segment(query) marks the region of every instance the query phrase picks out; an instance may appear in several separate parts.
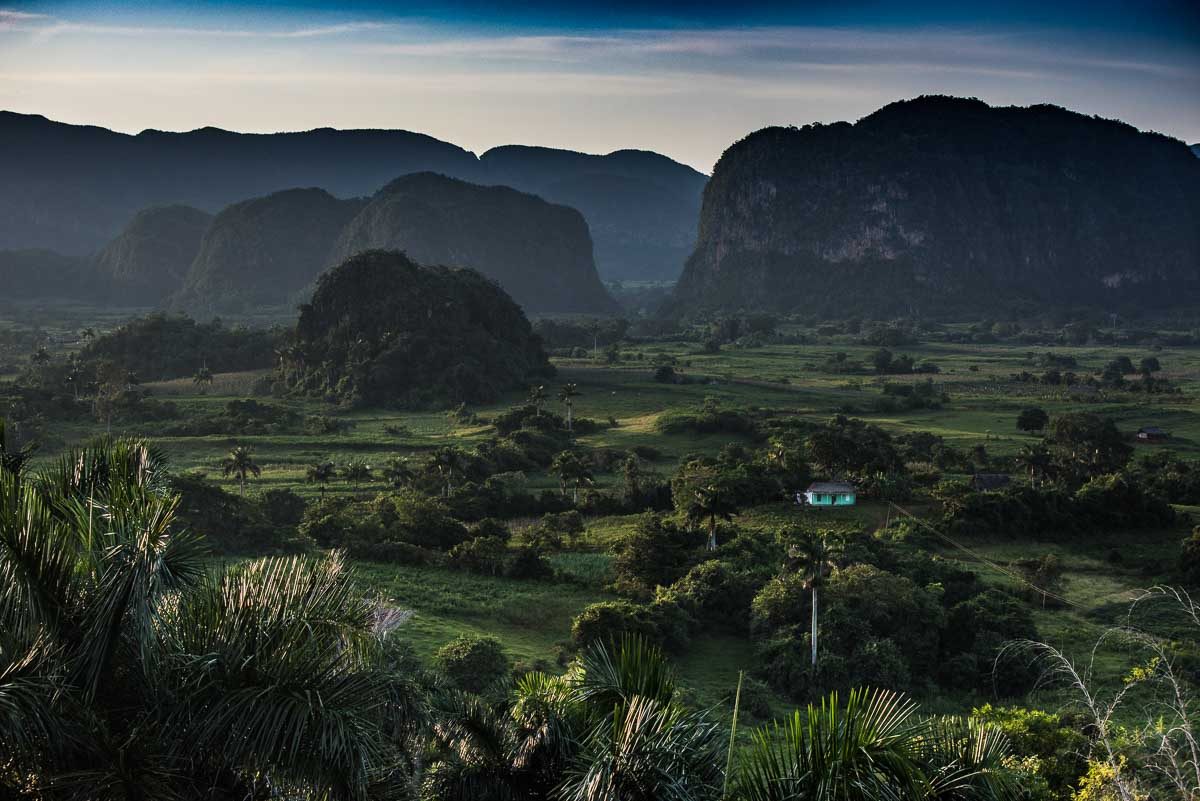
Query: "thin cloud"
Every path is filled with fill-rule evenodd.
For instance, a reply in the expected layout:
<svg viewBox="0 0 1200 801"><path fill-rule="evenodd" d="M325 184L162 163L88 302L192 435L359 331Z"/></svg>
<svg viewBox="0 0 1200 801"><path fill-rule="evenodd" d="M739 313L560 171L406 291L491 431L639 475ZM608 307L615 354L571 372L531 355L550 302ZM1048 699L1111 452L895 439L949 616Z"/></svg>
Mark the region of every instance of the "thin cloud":
<svg viewBox="0 0 1200 801"><path fill-rule="evenodd" d="M364 21L287 29L214 28L167 26L129 26L74 22L63 20L55 20L45 15L30 15L21 21L50 20L48 24L39 25L33 28L37 40L42 41L64 34L79 34L101 36L140 37L162 38L169 37L247 39L255 38L274 39L301 39L344 36L373 31L380 31L395 27L392 22ZM0 25L5 20L0 14Z"/></svg>
<svg viewBox="0 0 1200 801"><path fill-rule="evenodd" d="M629 30L599 35L570 35L438 36L438 32L426 31L420 41L381 42L354 46L356 52L381 56L469 59L482 63L501 61L521 61L553 63L643 64L663 60L686 59L727 63L738 69L759 65L820 70L852 70L860 68L936 70L1033 79L1064 69L1098 69L1144 73L1177 78L1195 74L1193 69L1159 61L1093 57L1074 52L1058 43L1051 45L1037 42L1028 34L932 29L902 32L846 28L783 27L717 30Z"/></svg>

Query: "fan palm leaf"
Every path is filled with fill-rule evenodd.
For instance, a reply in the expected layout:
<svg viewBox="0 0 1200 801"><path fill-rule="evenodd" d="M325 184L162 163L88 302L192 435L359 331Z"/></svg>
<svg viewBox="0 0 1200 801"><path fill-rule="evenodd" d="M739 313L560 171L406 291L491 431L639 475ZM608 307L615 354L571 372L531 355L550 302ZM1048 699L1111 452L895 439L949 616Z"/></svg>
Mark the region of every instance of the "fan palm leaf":
<svg viewBox="0 0 1200 801"><path fill-rule="evenodd" d="M797 711L787 722L756 731L752 747L739 766L735 796L746 801L780 801L801 798L817 801L896 801L925 798L925 780L916 748L922 723L914 718L915 704L898 694L886 691L852 690L843 707L835 692L816 706L810 704L805 715Z"/></svg>
<svg viewBox="0 0 1200 801"><path fill-rule="evenodd" d="M707 720L703 714L686 713L677 705L635 695L626 704L618 706L586 736L581 753L558 790L557 797L563 801L700 801L719 798L721 793L721 757L724 746L721 727Z"/></svg>

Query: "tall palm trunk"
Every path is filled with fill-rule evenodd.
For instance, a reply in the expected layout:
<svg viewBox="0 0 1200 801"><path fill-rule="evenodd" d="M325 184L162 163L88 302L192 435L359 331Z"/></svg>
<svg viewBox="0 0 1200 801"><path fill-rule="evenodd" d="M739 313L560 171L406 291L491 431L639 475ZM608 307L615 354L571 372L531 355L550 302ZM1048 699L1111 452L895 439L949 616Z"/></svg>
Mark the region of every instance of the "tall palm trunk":
<svg viewBox="0 0 1200 801"><path fill-rule="evenodd" d="M709 537L707 547L708 550L713 551L717 550L716 527L716 515L711 515L709 523Z"/></svg>
<svg viewBox="0 0 1200 801"><path fill-rule="evenodd" d="M818 589L815 584L812 589L812 609L811 632L811 664L814 671L817 665L818 620Z"/></svg>

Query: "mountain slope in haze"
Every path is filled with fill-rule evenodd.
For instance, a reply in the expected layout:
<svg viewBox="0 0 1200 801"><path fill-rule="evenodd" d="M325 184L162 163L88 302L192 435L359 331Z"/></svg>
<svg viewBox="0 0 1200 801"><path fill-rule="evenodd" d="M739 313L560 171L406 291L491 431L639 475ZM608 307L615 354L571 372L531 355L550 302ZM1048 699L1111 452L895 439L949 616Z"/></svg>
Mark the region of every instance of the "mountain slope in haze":
<svg viewBox="0 0 1200 801"><path fill-rule="evenodd" d="M401 130L320 130L272 134L241 134L209 127L179 134L150 130L132 136L97 127L68 125L37 116L0 111L0 249L43 248L80 256L92 253L114 237L138 210L157 205L186 204L213 213L232 203L295 187L318 186L340 198L368 196L399 175L429 171L482 184L503 184L579 208L591 226L603 275L612 279L675 277L693 243L704 175L652 152L620 151L603 156L540 148L506 147L489 151L482 160L463 148L424 135Z"/></svg>
<svg viewBox="0 0 1200 801"><path fill-rule="evenodd" d="M205 233L181 289L172 302L175 307L197 314L240 312L288 304L296 293L312 283L330 263L330 249L344 226L365 205L363 200L340 200L320 188L286 190L231 205L217 214Z"/></svg>
<svg viewBox="0 0 1200 801"><path fill-rule="evenodd" d="M1170 138L1050 106L992 108L977 100L924 97L892 104L857 122L759 130L731 146L719 161L705 191L698 244L677 287L671 311L684 313L708 309L796 310L833 315L997 310L997 303L1116 306L1181 305L1200 298L1200 163L1184 144Z"/></svg>
<svg viewBox="0 0 1200 801"><path fill-rule="evenodd" d="M160 305L181 288L212 218L209 214L189 206L173 205L148 208L138 212L121 233L97 254L95 266L99 279L105 282L112 297L130 305Z"/></svg>
<svg viewBox="0 0 1200 801"><path fill-rule="evenodd" d="M612 314L618 309L600 281L594 263L588 227L580 212L504 186L485 187L430 173L421 173L400 177L378 192L343 231L330 261L337 263L367 249L401 250L417 262L471 268L498 282L527 312Z"/></svg>
<svg viewBox="0 0 1200 801"><path fill-rule="evenodd" d="M1191 149L1194 154L1198 157L1200 157L1200 143L1191 145Z"/></svg>
<svg viewBox="0 0 1200 801"><path fill-rule="evenodd" d="M596 268L606 280L676 280L696 239L696 228L706 176L668 158L648 151L624 150L601 156L561 150L513 145L493 148L479 158L489 183L502 184L578 209L588 222L595 247Z"/></svg>
<svg viewBox="0 0 1200 801"><path fill-rule="evenodd" d="M8 300L34 300L57 299L84 300L95 290L94 274L88 261L43 249L23 249L19 250L0 250L0 302Z"/></svg>
<svg viewBox="0 0 1200 801"><path fill-rule="evenodd" d="M131 136L96 127L67 125L36 116L0 112L0 174L6 179L0 190L0 248L41 247L78 255L87 254L114 236L139 208L180 202L213 212L229 204L297 186L318 186L341 198L371 194L394 176L423 169L467 177L477 172L477 158L469 151L424 135L405 131L321 129L299 133L239 134L210 127L180 134L150 130Z"/></svg>

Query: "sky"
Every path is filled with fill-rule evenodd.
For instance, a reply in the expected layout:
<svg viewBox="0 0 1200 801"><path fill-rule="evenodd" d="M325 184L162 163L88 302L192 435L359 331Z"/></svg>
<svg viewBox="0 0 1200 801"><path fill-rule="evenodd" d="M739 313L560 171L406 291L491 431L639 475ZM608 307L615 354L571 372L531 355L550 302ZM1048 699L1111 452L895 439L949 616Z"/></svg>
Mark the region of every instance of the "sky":
<svg viewBox="0 0 1200 801"><path fill-rule="evenodd" d="M252 132L338 128L400 128L422 132L481 153L492 146L519 143L604 153L623 148L653 149L708 173L725 147L760 127L858 119L893 100L927 94L973 96L999 106L1052 103L1200 143L1200 1L1144 0L1077 2L795 2L555 3L414 2L283 0L230 0L191 3L0 0L0 108L132 133L145 129L186 130L207 126Z"/></svg>

